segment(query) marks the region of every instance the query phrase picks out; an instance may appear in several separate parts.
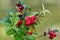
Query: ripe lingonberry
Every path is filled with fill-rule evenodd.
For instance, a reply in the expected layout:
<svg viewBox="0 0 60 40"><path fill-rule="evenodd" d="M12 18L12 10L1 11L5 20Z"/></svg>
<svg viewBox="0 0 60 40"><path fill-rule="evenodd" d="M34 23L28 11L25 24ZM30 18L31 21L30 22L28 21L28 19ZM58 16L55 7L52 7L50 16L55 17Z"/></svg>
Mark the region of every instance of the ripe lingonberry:
<svg viewBox="0 0 60 40"><path fill-rule="evenodd" d="M30 20L30 17L28 15L26 18L26 21Z"/></svg>
<svg viewBox="0 0 60 40"><path fill-rule="evenodd" d="M22 20L19 20L19 24L21 25L22 24Z"/></svg>
<svg viewBox="0 0 60 40"><path fill-rule="evenodd" d="M32 20L36 21L34 20L36 20L36 16L32 16Z"/></svg>
<svg viewBox="0 0 60 40"><path fill-rule="evenodd" d="M56 33L53 33L53 37L56 37Z"/></svg>
<svg viewBox="0 0 60 40"><path fill-rule="evenodd" d="M22 24L22 20L19 20L17 24L15 25L18 27Z"/></svg>
<svg viewBox="0 0 60 40"><path fill-rule="evenodd" d="M22 14L22 10L18 8L18 12L21 12Z"/></svg>
<svg viewBox="0 0 60 40"><path fill-rule="evenodd" d="M28 35L32 35L32 32L27 32Z"/></svg>
<svg viewBox="0 0 60 40"><path fill-rule="evenodd" d="M31 20L31 25L35 24L34 23L34 20Z"/></svg>
<svg viewBox="0 0 60 40"><path fill-rule="evenodd" d="M19 9L23 10L24 8L22 4L19 8Z"/></svg>
<svg viewBox="0 0 60 40"><path fill-rule="evenodd" d="M53 39L53 35L52 37L50 34L49 39Z"/></svg>
<svg viewBox="0 0 60 40"><path fill-rule="evenodd" d="M33 18L33 17L31 18L31 17L28 16L26 17L26 25L30 26L30 25L33 25L35 21L35 18ZM33 19L32 18L33 18Z"/></svg>
<svg viewBox="0 0 60 40"><path fill-rule="evenodd" d="M51 30L47 33L49 34L54 32L55 31Z"/></svg>
<svg viewBox="0 0 60 40"><path fill-rule="evenodd" d="M27 22L29 25L30 27L31 23L31 20L28 20Z"/></svg>
<svg viewBox="0 0 60 40"><path fill-rule="evenodd" d="M26 26L29 26L29 23L26 22Z"/></svg>

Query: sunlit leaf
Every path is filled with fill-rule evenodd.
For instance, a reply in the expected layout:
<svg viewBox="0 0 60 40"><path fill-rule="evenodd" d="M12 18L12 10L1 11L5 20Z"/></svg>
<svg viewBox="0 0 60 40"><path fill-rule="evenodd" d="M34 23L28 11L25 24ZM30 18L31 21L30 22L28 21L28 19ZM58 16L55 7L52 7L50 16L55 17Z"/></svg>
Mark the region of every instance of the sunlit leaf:
<svg viewBox="0 0 60 40"><path fill-rule="evenodd" d="M16 12L15 16L16 14L16 16L21 15L23 14L19 12Z"/></svg>
<svg viewBox="0 0 60 40"><path fill-rule="evenodd" d="M19 17L16 17L14 20L14 25L16 25L19 19Z"/></svg>

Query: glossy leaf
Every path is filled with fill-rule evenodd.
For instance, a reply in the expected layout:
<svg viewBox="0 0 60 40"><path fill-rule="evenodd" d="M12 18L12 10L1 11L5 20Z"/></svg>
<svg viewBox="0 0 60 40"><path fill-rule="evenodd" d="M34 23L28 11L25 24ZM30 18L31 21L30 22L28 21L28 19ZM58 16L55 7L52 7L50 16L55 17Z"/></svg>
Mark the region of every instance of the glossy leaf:
<svg viewBox="0 0 60 40"><path fill-rule="evenodd" d="M56 32L60 32L56 29L52 31Z"/></svg>

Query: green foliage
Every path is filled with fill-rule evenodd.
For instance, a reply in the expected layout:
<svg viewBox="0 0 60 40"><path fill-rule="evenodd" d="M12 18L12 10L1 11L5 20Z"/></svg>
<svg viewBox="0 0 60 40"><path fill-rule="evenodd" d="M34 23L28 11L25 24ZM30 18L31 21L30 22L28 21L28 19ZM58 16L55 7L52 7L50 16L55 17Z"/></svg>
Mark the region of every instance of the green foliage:
<svg viewBox="0 0 60 40"><path fill-rule="evenodd" d="M54 31L55 32L59 32L56 28Z"/></svg>
<svg viewBox="0 0 60 40"><path fill-rule="evenodd" d="M36 38L32 35L27 35L25 39L26 40L36 40Z"/></svg>
<svg viewBox="0 0 60 40"><path fill-rule="evenodd" d="M13 29L10 29L6 30L6 32L7 35L13 35L11 34L15 33Z"/></svg>

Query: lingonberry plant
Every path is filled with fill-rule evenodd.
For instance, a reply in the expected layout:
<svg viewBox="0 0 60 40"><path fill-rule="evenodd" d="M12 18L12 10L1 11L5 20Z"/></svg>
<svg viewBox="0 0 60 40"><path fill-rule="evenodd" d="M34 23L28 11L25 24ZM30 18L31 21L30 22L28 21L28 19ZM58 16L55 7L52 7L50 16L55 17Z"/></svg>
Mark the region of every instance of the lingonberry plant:
<svg viewBox="0 0 60 40"><path fill-rule="evenodd" d="M13 11L8 10L8 13L6 18L2 21L1 22L5 27L6 34L9 35L13 35L14 36L14 40L36 40L36 36L35 38L36 32L35 25L39 24L40 23L39 19L40 17L44 17L46 12L49 13L50 13L50 11L44 8L44 4L42 2L42 6L43 10L42 11L40 10L37 12L33 12L31 8L29 7L31 6L27 6L24 2L24 0L17 2L16 5L17 10ZM52 39L54 38L52 37L56 37L56 33L52 31L49 31L49 38ZM46 36L46 32L44 32L45 37ZM33 13L30 12L31 10L32 12Z"/></svg>
<svg viewBox="0 0 60 40"><path fill-rule="evenodd" d="M49 39L51 40L57 36L57 32L59 32L58 29L49 29L49 31L48 32L44 32L44 35L42 36L46 36L48 34L49 35Z"/></svg>
<svg viewBox="0 0 60 40"><path fill-rule="evenodd" d="M52 30L51 28L48 33L49 37L49 39L52 39L57 36L57 33L55 33L59 31L56 29Z"/></svg>

